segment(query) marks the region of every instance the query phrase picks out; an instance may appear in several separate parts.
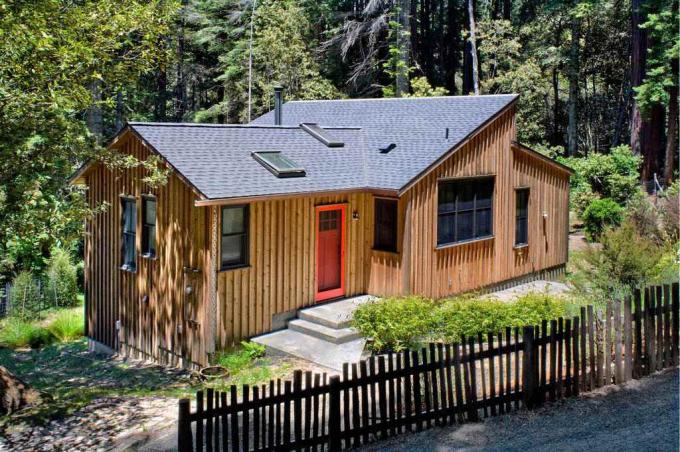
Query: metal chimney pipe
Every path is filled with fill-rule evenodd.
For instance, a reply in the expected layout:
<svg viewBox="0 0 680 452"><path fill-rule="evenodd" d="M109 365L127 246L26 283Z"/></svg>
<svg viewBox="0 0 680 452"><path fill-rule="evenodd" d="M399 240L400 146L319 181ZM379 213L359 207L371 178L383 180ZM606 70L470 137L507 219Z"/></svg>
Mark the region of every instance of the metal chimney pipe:
<svg viewBox="0 0 680 452"><path fill-rule="evenodd" d="M282 115L283 93L283 87L279 86L274 87L275 111L275 125L282 125Z"/></svg>

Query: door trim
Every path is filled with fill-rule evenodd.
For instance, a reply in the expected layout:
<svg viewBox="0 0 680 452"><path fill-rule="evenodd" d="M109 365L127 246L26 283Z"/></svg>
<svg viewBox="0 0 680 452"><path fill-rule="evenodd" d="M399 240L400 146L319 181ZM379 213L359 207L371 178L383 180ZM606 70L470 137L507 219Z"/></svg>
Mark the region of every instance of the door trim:
<svg viewBox="0 0 680 452"><path fill-rule="evenodd" d="M346 224L346 203L341 204L332 204L315 206L315 265L315 301L317 302L345 296L345 270ZM323 291L319 291L319 283L318 279L319 271L319 261L318 257L319 249L319 228L320 212L333 210L341 210L341 254L340 258L341 262L340 269L340 287Z"/></svg>

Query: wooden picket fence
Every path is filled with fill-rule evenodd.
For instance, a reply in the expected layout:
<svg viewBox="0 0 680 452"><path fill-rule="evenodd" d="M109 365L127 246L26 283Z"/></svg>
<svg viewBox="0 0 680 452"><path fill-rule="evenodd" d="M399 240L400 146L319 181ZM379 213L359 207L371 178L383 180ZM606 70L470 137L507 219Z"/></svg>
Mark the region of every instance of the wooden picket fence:
<svg viewBox="0 0 680 452"><path fill-rule="evenodd" d="M238 388L232 385L229 392L199 391L196 396L196 409L192 413L189 398L179 401L178 446L180 451L281 450L317 449L334 451L354 447L402 433L438 426L477 420L481 417L494 416L523 408L530 408L609 384L618 384L678 364L679 292L677 284L650 287L621 302L613 302L607 308L603 318L598 319L592 306L582 308L579 316L569 319L557 319L520 330L507 328L503 332L463 339L460 344L434 343L418 352L410 351L373 357L358 363L344 365L341 377L295 371L292 381L270 381L268 385Z"/></svg>

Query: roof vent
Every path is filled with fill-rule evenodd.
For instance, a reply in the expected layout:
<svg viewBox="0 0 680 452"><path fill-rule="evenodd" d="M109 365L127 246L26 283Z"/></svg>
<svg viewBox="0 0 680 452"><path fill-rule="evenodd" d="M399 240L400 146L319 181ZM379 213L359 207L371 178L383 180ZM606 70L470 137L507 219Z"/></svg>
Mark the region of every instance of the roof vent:
<svg viewBox="0 0 680 452"><path fill-rule="evenodd" d="M344 147L344 142L336 140L331 136L329 135L327 131L315 123L301 123L300 127L319 141L328 147Z"/></svg>
<svg viewBox="0 0 680 452"><path fill-rule="evenodd" d="M389 145L384 148L380 148L380 153L382 154L386 154L396 148L396 144L394 143L390 143Z"/></svg>
<svg viewBox="0 0 680 452"><path fill-rule="evenodd" d="M260 152L252 152L252 157L276 176L280 178L299 177L304 177L306 173L305 169L284 155L279 151L262 151Z"/></svg>

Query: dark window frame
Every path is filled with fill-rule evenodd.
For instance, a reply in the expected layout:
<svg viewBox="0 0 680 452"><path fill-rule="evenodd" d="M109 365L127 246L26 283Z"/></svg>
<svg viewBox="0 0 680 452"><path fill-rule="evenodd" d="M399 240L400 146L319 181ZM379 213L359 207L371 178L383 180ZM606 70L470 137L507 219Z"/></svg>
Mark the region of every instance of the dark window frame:
<svg viewBox="0 0 680 452"><path fill-rule="evenodd" d="M249 266L249 249L250 221L249 204L243 204L241 205L235 205L223 206L220 210L220 271L236 269ZM243 209L243 231L239 232L233 232L225 233L223 223L224 211L228 209ZM233 237L236 236L241 236L241 242L242 252L239 260L233 260L225 263L222 259L222 250L225 237Z"/></svg>
<svg viewBox="0 0 680 452"><path fill-rule="evenodd" d="M137 251L136 247L137 243L136 237L137 233L137 197L123 196L120 198L121 202L121 265L120 269L126 271L134 273L137 269ZM129 204L133 206L132 211L134 216L131 222L126 221L126 213L128 210L125 206ZM125 261L128 255L127 244L130 243L129 237L131 239L133 251L129 254L132 258L132 261ZM132 223L133 227L132 231L125 228L128 223Z"/></svg>
<svg viewBox="0 0 680 452"><path fill-rule="evenodd" d="M515 234L514 247L521 247L528 246L529 209L530 197L530 187L519 187L515 189ZM520 196L525 196L524 201L525 202L524 211L524 216L520 215ZM520 220L524 223L524 228L522 231L519 225ZM519 235L523 232L523 236L523 238Z"/></svg>
<svg viewBox="0 0 680 452"><path fill-rule="evenodd" d="M494 210L495 184L495 176L491 175L480 176L446 179L439 179L437 189L437 204L436 219L437 223L436 244L436 248L444 248L477 241L492 239L494 236ZM488 207L480 207L477 205L478 201L478 193L484 189L488 189L489 187L483 187L473 192L472 208L459 208L458 203L458 198L460 191L454 193L454 205L453 209L447 210L442 210L441 204L443 191L446 186L463 186L463 184L483 184L483 182L490 185L490 195L488 199L489 204ZM472 223L471 227L472 231L471 237L459 239L457 238L458 230L458 217L463 213L472 214ZM440 218L448 216L453 216L454 220L452 224L453 230L453 240L443 240L444 233L440 229ZM479 234L478 214L483 212L488 212L488 233L484 234Z"/></svg>
<svg viewBox="0 0 680 452"><path fill-rule="evenodd" d="M374 240L373 249L379 251L397 253L398 251L398 200L393 198L388 198L374 197ZM380 204L389 204L391 209L393 209L392 222L390 226L391 233L388 236L389 240L387 240L383 243L384 237L385 239L384 232L380 226L383 225L391 219L382 219L379 214L384 213L378 206Z"/></svg>
<svg viewBox="0 0 680 452"><path fill-rule="evenodd" d="M153 195L142 195L142 210L141 214L142 216L141 220L142 236L142 248L141 250L143 258L152 259L157 258L157 202L157 198ZM154 224L147 223L147 203L152 201L155 205L155 209ZM153 229L153 249L150 248L149 239L151 236L150 230Z"/></svg>

